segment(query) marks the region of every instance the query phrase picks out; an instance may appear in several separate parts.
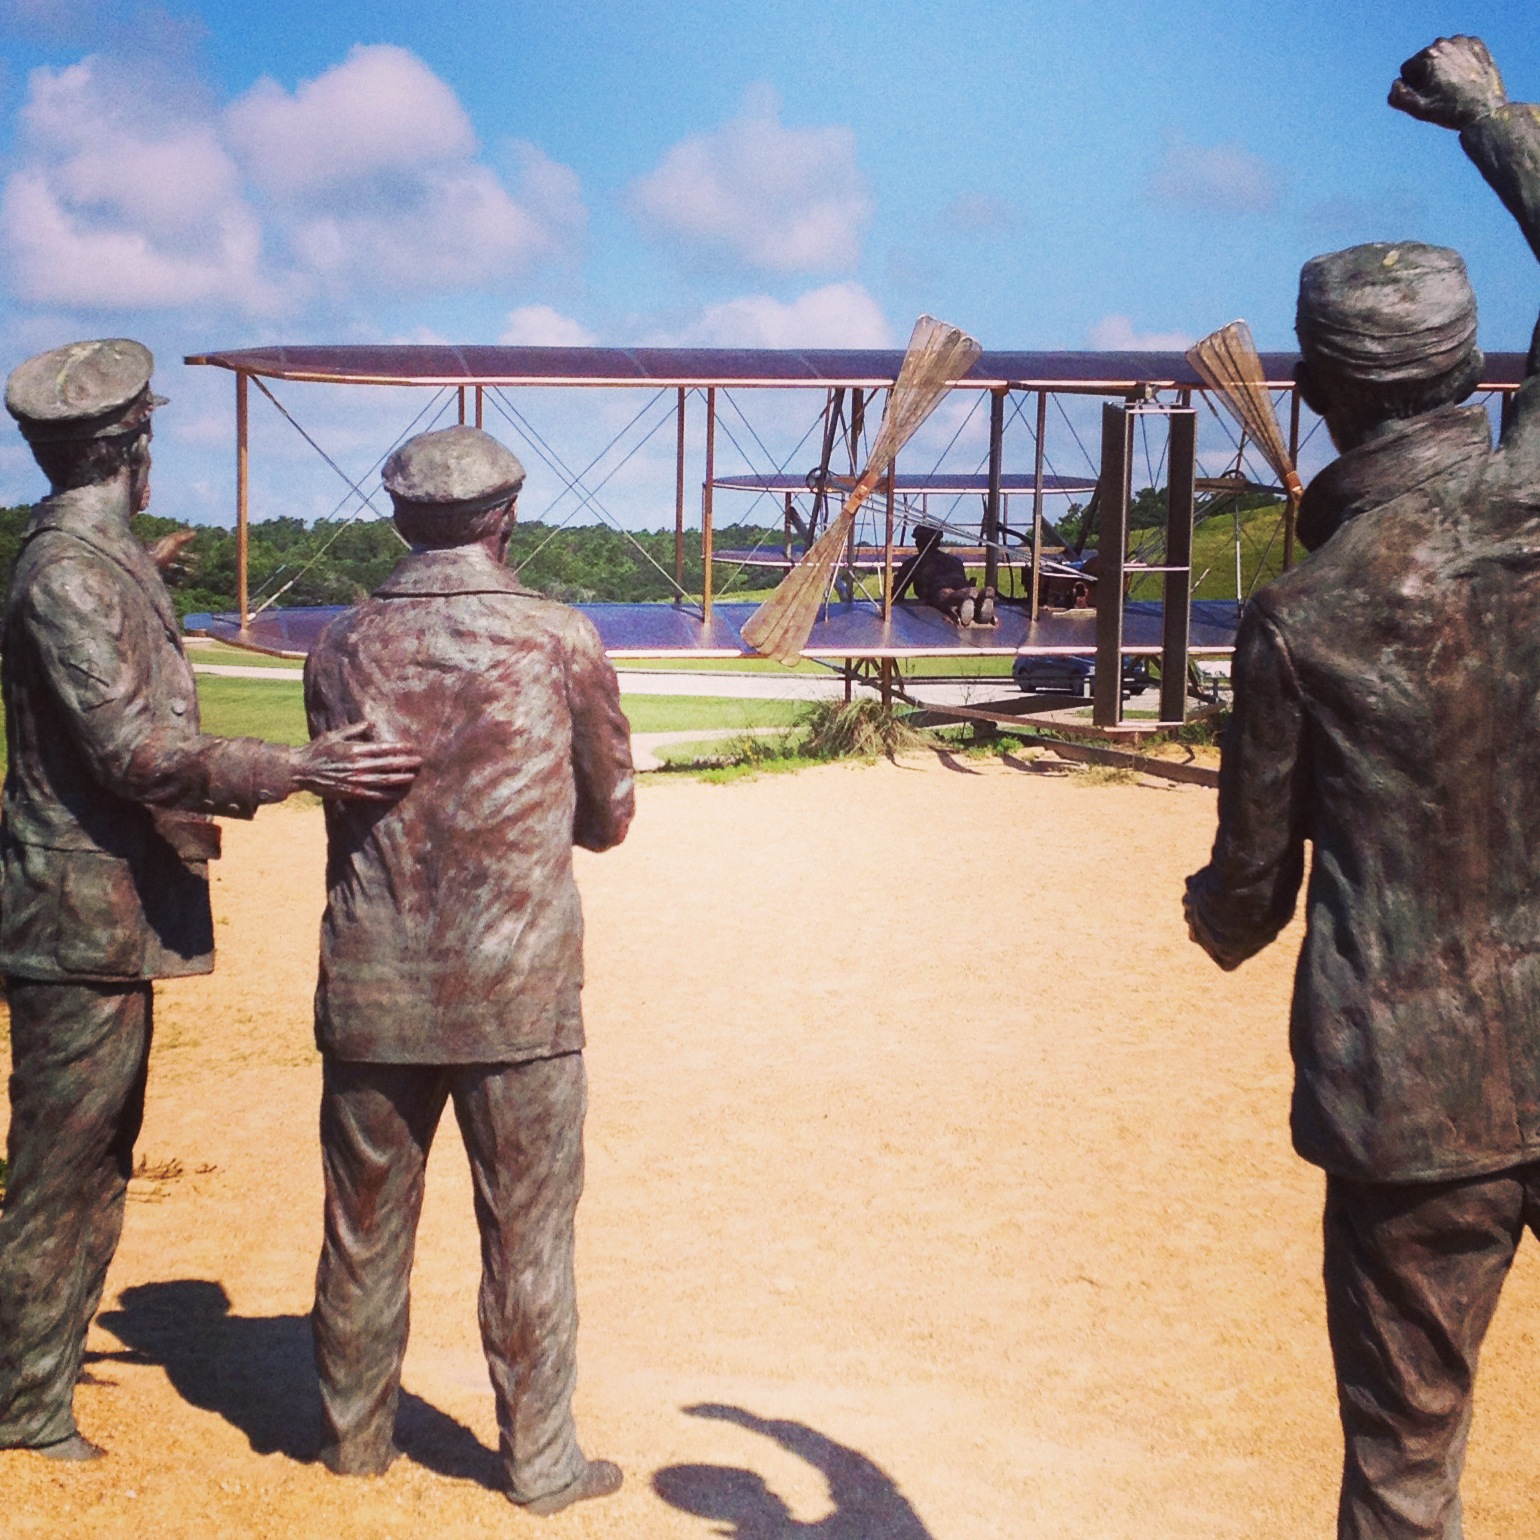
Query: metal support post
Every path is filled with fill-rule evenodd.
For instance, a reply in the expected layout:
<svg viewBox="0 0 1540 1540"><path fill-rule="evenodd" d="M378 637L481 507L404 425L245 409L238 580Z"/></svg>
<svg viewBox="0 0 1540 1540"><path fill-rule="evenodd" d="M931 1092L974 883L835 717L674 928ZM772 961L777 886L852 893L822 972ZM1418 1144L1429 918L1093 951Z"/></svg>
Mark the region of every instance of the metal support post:
<svg viewBox="0 0 1540 1540"><path fill-rule="evenodd" d="M787 492L784 497L783 542L783 557L789 564L792 560L793 536L793 496L792 492Z"/></svg>
<svg viewBox="0 0 1540 1540"><path fill-rule="evenodd" d="M982 534L984 546L984 586L993 589L998 588L998 567L1003 441L1006 394L1004 388L991 391L990 429L988 469L988 485Z"/></svg>
<svg viewBox="0 0 1540 1540"><path fill-rule="evenodd" d="M1044 444L1047 408L1047 391L1040 388L1037 393L1036 434L1033 495L1033 520L1031 554L1031 619L1035 622L1038 617L1043 517L1045 448Z"/></svg>
<svg viewBox="0 0 1540 1540"><path fill-rule="evenodd" d="M467 421L467 406L466 387L462 386L457 388L458 414L458 424L464 426Z"/></svg>
<svg viewBox="0 0 1540 1540"><path fill-rule="evenodd" d="M712 386L707 388L707 412L705 458L705 481L703 491L702 557L703 569L702 609L704 622L709 627L712 616L713 588L713 516L714 494L714 451L716 416L716 387Z"/></svg>
<svg viewBox="0 0 1540 1540"><path fill-rule="evenodd" d="M831 471L834 444L842 418L844 387L837 387L828 394L825 407L820 466L822 473ZM808 529L809 548L816 539L827 517L828 497L825 481L821 475L815 494Z"/></svg>
<svg viewBox="0 0 1540 1540"><path fill-rule="evenodd" d="M860 451L860 437L863 430L867 396L861 388L857 387L851 391L851 406L847 437L851 477L857 474ZM836 589L844 603L854 603L855 583L854 571L857 546L857 521L852 521L847 541L844 570L836 578Z"/></svg>
<svg viewBox="0 0 1540 1540"><path fill-rule="evenodd" d="M1286 570L1293 565L1296 524L1298 510L1296 500L1292 495L1286 498L1284 521L1284 541L1283 566ZM1301 398L1297 385L1291 392L1289 443L1289 461L1296 469L1299 447Z"/></svg>
<svg viewBox="0 0 1540 1540"><path fill-rule="evenodd" d="M237 609L241 635L249 633L249 415L248 394L249 378L246 372L236 372L237 479L236 495L237 533Z"/></svg>
<svg viewBox="0 0 1540 1540"><path fill-rule="evenodd" d="M684 535L686 456L686 388L679 387L677 402L676 503L674 552L675 604L682 598L684 569Z"/></svg>
<svg viewBox="0 0 1540 1540"><path fill-rule="evenodd" d="M882 587L882 617L885 625L891 620L893 601L894 554L896 486L896 456L895 461L890 462L886 477L885 500L885 536Z"/></svg>
<svg viewBox="0 0 1540 1540"><path fill-rule="evenodd" d="M1169 414L1168 464L1169 468L1167 532L1163 597L1163 625L1159 719L1166 723L1186 720L1188 654L1190 635L1193 527L1195 512L1196 458L1196 412L1187 407Z"/></svg>
<svg viewBox="0 0 1540 1540"><path fill-rule="evenodd" d="M1125 403L1104 403L1100 480L1100 529L1097 553L1097 642L1092 724L1104 728L1118 726L1122 712L1122 658L1124 579L1127 544L1134 414Z"/></svg>
<svg viewBox="0 0 1540 1540"><path fill-rule="evenodd" d="M895 660L890 657L884 657L880 660L880 688L881 702L884 708L891 709L893 700Z"/></svg>
<svg viewBox="0 0 1540 1540"><path fill-rule="evenodd" d="M479 384L475 386L475 426L478 430L484 427L484 387Z"/></svg>

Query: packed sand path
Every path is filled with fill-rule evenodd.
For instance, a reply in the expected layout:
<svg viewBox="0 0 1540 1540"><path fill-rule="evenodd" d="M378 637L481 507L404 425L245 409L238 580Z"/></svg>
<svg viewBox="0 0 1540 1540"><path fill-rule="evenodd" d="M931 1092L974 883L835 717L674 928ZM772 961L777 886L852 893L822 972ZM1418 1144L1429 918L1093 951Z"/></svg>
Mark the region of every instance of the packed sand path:
<svg viewBox="0 0 1540 1540"><path fill-rule="evenodd" d="M318 807L285 807L230 827L216 882L219 972L161 988L143 1157L77 1405L84 1431L113 1452L96 1466L59 1469L30 1454L0 1454L0 1534L51 1537L595 1537L768 1540L1193 1540L1330 1535L1339 1447L1318 1277L1321 1179L1287 1145L1286 1005L1298 932L1235 974L1220 974L1185 939L1178 894L1211 839L1214 795L1198 788L1112 784L1023 762L928 759L707 785L680 777L646 783L628 845L578 862L588 920L589 1184L579 1213L580 1431L587 1450L619 1460L628 1475L621 1495L544 1521L516 1513L496 1491L495 1426L476 1330L477 1249L466 1168L452 1116L439 1131L418 1252L400 1437L407 1456L382 1480L339 1480L313 1463L316 1412L306 1321L319 1234L318 1067L308 1029L324 844ZM1466 1486L1470 1540L1532 1537L1540 1525L1539 1276L1533 1242L1522 1252L1488 1343Z"/></svg>

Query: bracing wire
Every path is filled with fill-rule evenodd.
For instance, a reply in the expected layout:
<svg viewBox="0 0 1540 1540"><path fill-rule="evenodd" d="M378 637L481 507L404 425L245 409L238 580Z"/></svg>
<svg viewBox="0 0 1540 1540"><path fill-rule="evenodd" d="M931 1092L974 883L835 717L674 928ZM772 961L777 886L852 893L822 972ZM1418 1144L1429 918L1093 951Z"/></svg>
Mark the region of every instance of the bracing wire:
<svg viewBox="0 0 1540 1540"><path fill-rule="evenodd" d="M550 507L569 491L582 494L574 508L561 522L550 529L533 551L522 555L526 567L585 506L591 506L619 533L625 537L681 598L689 597L674 578L630 532L599 502L597 494L651 439L674 415L672 408L664 413L592 490L582 488L581 481L665 392L661 391L623 428L583 471L574 475L556 452L518 410L505 400L501 389L493 389L493 399L505 418L558 477L567 481L567 486Z"/></svg>
<svg viewBox="0 0 1540 1540"><path fill-rule="evenodd" d="M1053 393L1052 398L1056 407L1069 430L1087 465L1095 469L1098 463L1087 451L1074 425L1063 406L1057 393Z"/></svg>
<svg viewBox="0 0 1540 1540"><path fill-rule="evenodd" d="M249 611L257 615L270 607L294 586L329 549L347 527L359 517L363 506L373 507L371 499L316 442L279 401L259 376L252 375L258 386L284 417L351 489L337 504L329 517L334 517L354 495L362 499L362 507L341 523L288 581ZM439 409L429 426L436 422L448 405L448 392L446 388L435 393L394 441L376 460L370 470L376 469L413 431L435 404L439 402ZM279 575L285 569L281 567L268 580ZM392 531L400 538L392 523Z"/></svg>
<svg viewBox="0 0 1540 1540"><path fill-rule="evenodd" d="M252 375L254 382L280 413L323 460L347 485L351 494L373 510L377 517L382 516L379 509L374 507L371 495L349 476L338 464L297 421L272 392L260 376Z"/></svg>
<svg viewBox="0 0 1540 1540"><path fill-rule="evenodd" d="M494 386L493 397L501 403L505 418L527 436L527 441L549 458L547 463L556 473L563 487L536 518L542 520L554 511L561 499L570 493L581 494L577 511L594 495L585 491L583 481L667 392L659 389L590 461L580 472L572 472L560 455L506 397L505 391ZM610 516L595 504L601 515ZM660 422L672 415L671 410ZM613 469L605 480L614 475Z"/></svg>
<svg viewBox="0 0 1540 1540"><path fill-rule="evenodd" d="M802 448L815 429L821 427L821 413L815 417L799 441L781 462L777 464L737 403L733 400L732 405L753 438L778 473L783 472ZM723 432L747 464L750 459L724 420L719 416L717 421ZM721 586L725 590L749 564L746 559L739 562L727 576ZM744 517L769 493L762 488L745 512ZM758 552L766 542L762 535L750 550L750 557ZM724 399L731 399L724 389Z"/></svg>

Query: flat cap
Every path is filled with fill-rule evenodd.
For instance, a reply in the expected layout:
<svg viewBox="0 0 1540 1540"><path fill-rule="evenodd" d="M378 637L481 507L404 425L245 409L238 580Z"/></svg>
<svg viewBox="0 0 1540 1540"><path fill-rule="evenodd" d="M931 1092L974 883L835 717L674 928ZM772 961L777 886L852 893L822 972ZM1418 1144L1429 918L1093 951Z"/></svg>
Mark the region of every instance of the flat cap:
<svg viewBox="0 0 1540 1540"><path fill-rule="evenodd" d="M73 343L30 358L10 372L6 390L6 407L31 442L68 442L136 432L166 399L149 392L154 363L150 350L130 339L104 339Z"/></svg>
<svg viewBox="0 0 1540 1540"><path fill-rule="evenodd" d="M1451 370L1475 349L1477 305L1462 258L1453 250L1417 243L1369 243L1312 259L1302 268L1295 326L1304 355L1367 382L1391 383L1429 379Z"/></svg>
<svg viewBox="0 0 1540 1540"><path fill-rule="evenodd" d="M388 458L383 469L384 486L395 501L428 510L463 511L492 507L515 496L525 481L525 470L518 458L491 435L472 427L462 425L422 434L407 441Z"/></svg>

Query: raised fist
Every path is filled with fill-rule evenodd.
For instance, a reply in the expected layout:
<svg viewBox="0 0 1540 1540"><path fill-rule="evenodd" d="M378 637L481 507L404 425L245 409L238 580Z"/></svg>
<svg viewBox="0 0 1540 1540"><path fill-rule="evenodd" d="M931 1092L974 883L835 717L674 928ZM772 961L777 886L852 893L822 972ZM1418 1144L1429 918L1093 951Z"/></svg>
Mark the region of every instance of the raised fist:
<svg viewBox="0 0 1540 1540"><path fill-rule="evenodd" d="M1388 99L1391 106L1421 120L1458 130L1489 115L1507 101L1501 76L1485 44L1478 38L1460 34L1450 38L1441 38L1402 64L1400 76L1392 85Z"/></svg>

